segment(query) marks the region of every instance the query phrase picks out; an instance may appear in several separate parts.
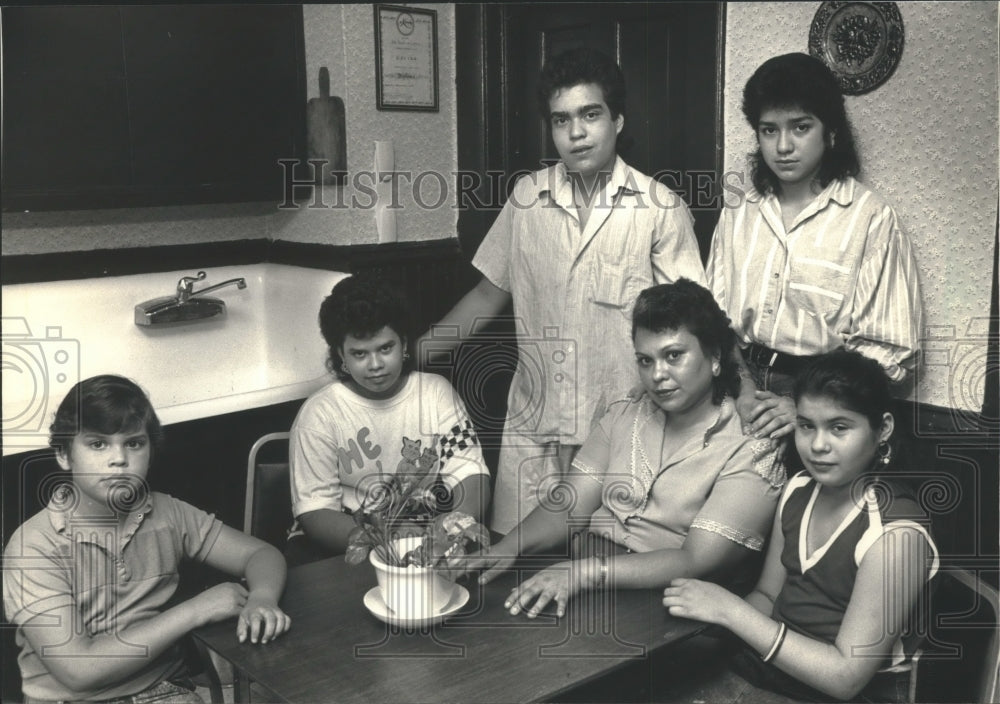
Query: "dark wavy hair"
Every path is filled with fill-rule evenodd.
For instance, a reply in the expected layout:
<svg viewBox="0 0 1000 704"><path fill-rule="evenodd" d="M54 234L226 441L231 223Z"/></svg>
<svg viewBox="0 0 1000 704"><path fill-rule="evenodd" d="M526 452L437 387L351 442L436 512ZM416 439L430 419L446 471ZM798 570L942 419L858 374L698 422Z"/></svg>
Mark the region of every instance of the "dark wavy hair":
<svg viewBox="0 0 1000 704"><path fill-rule="evenodd" d="M713 402L719 404L727 394L735 398L739 394L740 382L737 364L732 360L736 337L731 328L729 319L721 309L710 291L689 279L682 278L673 283L657 285L643 290L637 298L632 315L632 338L634 342L637 329L641 328L654 332L685 329L697 338L703 350L708 353L718 350L720 354L721 372L713 381Z"/></svg>
<svg viewBox="0 0 1000 704"><path fill-rule="evenodd" d="M343 360L339 351L348 335L360 338L370 337L385 327L390 327L405 342L411 339L410 328L412 316L403 294L393 286L378 276L370 274L357 274L346 278L337 283L321 305L318 317L321 333L328 347L327 368L343 381L351 376L342 369ZM412 368L412 360L404 358L403 367L408 373Z"/></svg>
<svg viewBox="0 0 1000 704"><path fill-rule="evenodd" d="M894 404L889 380L880 364L875 360L865 357L858 352L839 349L819 356L808 365L796 378L793 387L793 397L797 403L803 396L822 396L827 397L849 410L864 416L874 430L881 427L884 413L892 412Z"/></svg>
<svg viewBox="0 0 1000 704"><path fill-rule="evenodd" d="M544 65L540 75L537 93L538 108L543 119L547 121L550 117L550 109L549 102L558 90L584 84L592 83L600 86L604 99L611 113L611 118L616 119L625 112L626 87L623 73L615 61L602 52L589 48L577 48L568 50L548 60Z"/></svg>
<svg viewBox="0 0 1000 704"><path fill-rule="evenodd" d="M154 409L145 392L132 380L116 375L99 375L81 381L72 387L60 404L50 427L49 446L68 454L73 439L77 434L88 431L109 435L144 430L150 438L151 458L163 447L164 432Z"/></svg>
<svg viewBox="0 0 1000 704"><path fill-rule="evenodd" d="M818 175L821 185L825 187L832 181L858 175L861 169L853 133L840 88L832 72L822 61L803 53L790 53L770 58L761 64L747 82L743 94L742 110L749 123L757 133L761 115L765 110L773 108L799 108L816 116L823 123L826 146ZM779 192L781 182L764 160L759 147L750 157L753 185L760 193ZM832 147L830 136L835 135Z"/></svg>
<svg viewBox="0 0 1000 704"><path fill-rule="evenodd" d="M803 396L822 396L830 399L847 409L865 417L873 431L882 427L884 413L893 413L895 404L892 394L890 381L879 363L856 352L842 348L816 357L796 378L793 387L793 397L797 404ZM912 460L910 450L902 440L902 430L897 422L895 430L887 441L891 451L891 460L888 466L880 468L879 472L892 472L901 467L909 466ZM912 490L914 485L910 480L897 478L893 480ZM790 463L790 470L804 468L800 460Z"/></svg>

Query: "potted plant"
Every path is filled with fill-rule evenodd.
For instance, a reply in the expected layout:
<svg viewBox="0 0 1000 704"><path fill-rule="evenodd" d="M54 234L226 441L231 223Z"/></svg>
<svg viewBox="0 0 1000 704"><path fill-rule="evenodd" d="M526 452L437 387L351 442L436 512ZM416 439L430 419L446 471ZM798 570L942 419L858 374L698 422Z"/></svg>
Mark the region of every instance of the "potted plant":
<svg viewBox="0 0 1000 704"><path fill-rule="evenodd" d="M367 556L374 567L385 604L397 616L404 619L426 618L438 613L449 599L456 586L438 570L455 566L474 544L483 549L491 544L488 530L471 516L461 512L437 513L438 493L432 489L437 478L436 467L439 460L433 450L425 450L414 462L401 465L395 474L385 475L367 494L361 506L353 515L356 526L349 536L345 559L350 564L360 564Z"/></svg>

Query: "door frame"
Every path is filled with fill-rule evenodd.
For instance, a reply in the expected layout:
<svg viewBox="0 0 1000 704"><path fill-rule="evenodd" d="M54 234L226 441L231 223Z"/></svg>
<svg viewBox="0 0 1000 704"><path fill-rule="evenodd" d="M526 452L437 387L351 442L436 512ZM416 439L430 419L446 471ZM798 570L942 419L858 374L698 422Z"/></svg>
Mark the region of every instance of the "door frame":
<svg viewBox="0 0 1000 704"><path fill-rule="evenodd" d="M456 3L455 8L457 120L457 165L460 182L456 187L459 195L458 236L462 249L469 258L475 252L506 199L511 150L507 124L509 106L503 89L508 76L507 37L508 8L505 3ZM717 194L724 162L723 118L726 4L719 1L715 32L716 44L714 131L715 135L714 166Z"/></svg>

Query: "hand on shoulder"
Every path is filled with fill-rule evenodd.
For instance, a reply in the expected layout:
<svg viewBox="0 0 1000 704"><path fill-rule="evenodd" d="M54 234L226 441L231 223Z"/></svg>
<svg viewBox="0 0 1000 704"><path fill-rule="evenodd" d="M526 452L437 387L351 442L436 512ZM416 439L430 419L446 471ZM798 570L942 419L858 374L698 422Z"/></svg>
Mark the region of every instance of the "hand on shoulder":
<svg viewBox="0 0 1000 704"><path fill-rule="evenodd" d="M737 411L749 432L758 438L769 438L775 441L794 432L796 414L795 403L790 397L778 395L768 391L757 391L751 396L742 394L736 401Z"/></svg>

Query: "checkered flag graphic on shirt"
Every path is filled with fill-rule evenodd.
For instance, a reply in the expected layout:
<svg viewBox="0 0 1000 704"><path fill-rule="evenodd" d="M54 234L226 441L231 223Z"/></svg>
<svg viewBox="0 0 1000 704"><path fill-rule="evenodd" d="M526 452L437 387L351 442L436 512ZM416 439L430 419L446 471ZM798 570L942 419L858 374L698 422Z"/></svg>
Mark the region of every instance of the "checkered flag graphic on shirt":
<svg viewBox="0 0 1000 704"><path fill-rule="evenodd" d="M470 420L466 419L453 426L448 432L440 438L440 458L442 466L458 451L462 451L478 443L478 441L475 430Z"/></svg>

